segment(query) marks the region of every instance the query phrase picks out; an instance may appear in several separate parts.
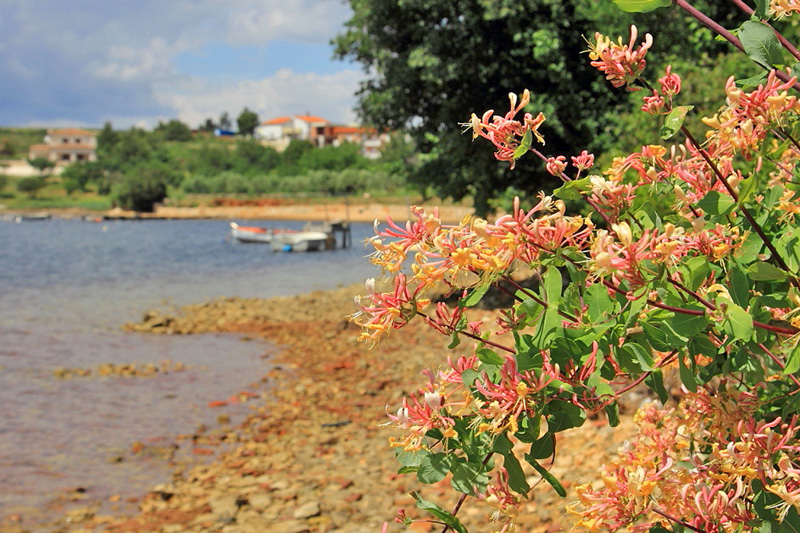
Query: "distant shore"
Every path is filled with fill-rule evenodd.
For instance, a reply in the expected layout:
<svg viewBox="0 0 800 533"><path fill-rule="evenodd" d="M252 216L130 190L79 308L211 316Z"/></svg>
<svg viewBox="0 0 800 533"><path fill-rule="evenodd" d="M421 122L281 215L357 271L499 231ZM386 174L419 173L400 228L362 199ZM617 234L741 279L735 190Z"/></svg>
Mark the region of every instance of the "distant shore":
<svg viewBox="0 0 800 533"><path fill-rule="evenodd" d="M69 218L96 217L101 218L188 219L323 221L374 222L374 220L385 221L388 216L399 222L409 220L411 213L408 205L400 204L367 203L349 204L341 202L326 203L279 203L267 205L214 205L191 207L157 206L153 213L138 213L117 208L107 211L91 211L72 208L27 210L23 213L48 213L54 217ZM475 211L470 206L438 206L440 217L444 223L456 223ZM24 214L9 210L0 214ZM432 211L435 206L424 206Z"/></svg>

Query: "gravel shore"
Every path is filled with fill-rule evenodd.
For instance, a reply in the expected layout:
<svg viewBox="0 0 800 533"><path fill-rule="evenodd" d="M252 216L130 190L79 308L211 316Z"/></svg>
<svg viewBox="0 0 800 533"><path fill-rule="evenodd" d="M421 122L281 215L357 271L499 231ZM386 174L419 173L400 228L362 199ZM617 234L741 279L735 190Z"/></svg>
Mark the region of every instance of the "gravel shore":
<svg viewBox="0 0 800 533"><path fill-rule="evenodd" d="M353 310L352 299L363 287L353 286L330 291L267 300L232 298L188 306L175 316L149 313L142 322L127 325L128 330L151 333L196 334L207 332L232 332L277 343L282 351L270 361L275 365L262 379L262 395L249 401L253 413L241 424L187 437L198 452L213 455L212 461L180 470L139 499L139 511L131 516L101 515L90 505L75 510L55 531L163 532L204 531L281 533L318 532L377 532L388 520L390 532L404 529L391 521L399 507L417 517L409 490L419 490L423 497L451 509L459 496L449 486L449 480L430 486L419 484L413 475L396 475L399 466L387 442L395 430L384 426L386 407L394 411L402 398L424 382L419 370L445 364L449 339L415 322L372 350L355 340L359 332L344 316ZM534 496L521 518L519 532L550 532L570 530L572 523L562 508L575 497L569 488L575 483L596 479L598 468L632 432L630 417L624 416L622 427L610 431L604 420L588 421L583 428L559 434L558 458L551 472L561 478L569 493L563 501L531 470L530 479ZM480 502L470 499L458 515L473 533L493 530L488 519L491 510ZM440 531L442 526L416 521L410 531ZM475 309L476 318L492 320L493 311ZM243 383L255 380L256 376L243 376Z"/></svg>

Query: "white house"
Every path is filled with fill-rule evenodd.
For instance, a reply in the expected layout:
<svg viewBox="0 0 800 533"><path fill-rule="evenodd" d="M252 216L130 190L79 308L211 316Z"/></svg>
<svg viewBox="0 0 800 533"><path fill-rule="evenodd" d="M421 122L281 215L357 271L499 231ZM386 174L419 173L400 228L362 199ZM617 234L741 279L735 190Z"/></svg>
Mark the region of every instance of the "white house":
<svg viewBox="0 0 800 533"><path fill-rule="evenodd" d="M255 128L254 133L254 137L259 140L262 140L280 150L286 147L292 140L296 139L313 141L315 127L327 125L329 122L325 119L320 117L307 115L295 115L274 118L264 122Z"/></svg>

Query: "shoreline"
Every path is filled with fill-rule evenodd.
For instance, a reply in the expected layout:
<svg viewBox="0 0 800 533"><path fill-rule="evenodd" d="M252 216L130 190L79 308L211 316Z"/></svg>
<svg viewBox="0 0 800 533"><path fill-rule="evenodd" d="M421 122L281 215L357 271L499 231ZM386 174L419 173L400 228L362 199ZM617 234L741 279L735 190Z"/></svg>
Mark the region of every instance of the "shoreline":
<svg viewBox="0 0 800 533"><path fill-rule="evenodd" d="M403 204L357 203L332 202L328 203L276 203L272 205L229 205L188 207L156 206L154 213L138 213L117 208L107 211L92 211L76 208L37 209L0 211L0 215L12 216L39 213L47 213L56 218L76 218L93 217L111 219L137 219L153 220L196 219L251 220L327 221L343 221L371 223L376 220L385 221L388 216L399 223L408 220L411 213L408 206ZM474 211L472 207L448 205L438 207L441 220L446 223L457 223ZM422 206L430 211L434 210L434 205Z"/></svg>
<svg viewBox="0 0 800 533"><path fill-rule="evenodd" d="M269 362L275 367L264 375L269 399L253 400L253 412L241 424L222 433L217 442L204 442L202 446L215 452L211 461L179 472L141 497L137 514L126 516L98 515L93 512L77 513L64 531L161 532L203 531L297 533L308 531L375 532L387 521L392 532L403 529L391 522L398 508L405 508L412 516L416 514L409 490L419 489L422 496L450 509L459 497L446 480L434 485L421 485L413 475L396 476L399 466L387 441L395 432L386 426L386 409L393 410L404 395L422 385L421 369L445 364L449 339L414 321L373 350L355 341L359 331L343 316L352 311L352 297L364 289L358 284L337 289L269 299L225 298L184 307L179 314L168 316L173 334L226 332L269 341L281 349ZM589 421L583 428L559 435L559 459L552 470L568 489L574 482L594 479L601 459L613 453L630 431L614 431ZM541 482L519 523L522 531L546 533L571 529L572 523L562 509L571 499L561 500ZM487 530L490 507L475 501L460 512L458 517L475 532ZM153 333L159 331L157 323L130 323L125 329ZM434 531L432 523L415 523L410 531ZM492 320L494 311L474 309L477 318ZM530 472L532 486L540 478ZM596 453L584 453L588 444ZM243 376L243 381L252 381L255 376Z"/></svg>

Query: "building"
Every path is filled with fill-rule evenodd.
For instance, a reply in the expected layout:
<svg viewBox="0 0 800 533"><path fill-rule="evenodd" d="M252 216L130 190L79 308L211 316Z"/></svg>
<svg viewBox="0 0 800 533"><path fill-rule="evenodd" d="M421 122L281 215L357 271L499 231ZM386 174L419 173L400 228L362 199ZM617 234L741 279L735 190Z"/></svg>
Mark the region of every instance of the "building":
<svg viewBox="0 0 800 533"><path fill-rule="evenodd" d="M97 161L97 133L81 129L69 128L63 129L49 130L44 138L44 143L30 146L28 158L33 159L39 157L47 159L59 165L66 165L81 161Z"/></svg>
<svg viewBox="0 0 800 533"><path fill-rule="evenodd" d="M357 144L361 146L363 155L370 159L376 159L381 157L381 151L388 141L389 136L385 134L379 134L376 129L359 126L345 125L336 125L328 124L324 125L315 126L312 134L312 138L316 146L320 147L325 146L339 146L345 142L349 142Z"/></svg>
<svg viewBox="0 0 800 533"><path fill-rule="evenodd" d="M275 148L279 151L285 149L292 140L308 140L314 143L313 136L315 127L327 125L329 122L325 119L320 117L307 115L295 115L279 117L263 122L255 128L254 135L255 138Z"/></svg>

